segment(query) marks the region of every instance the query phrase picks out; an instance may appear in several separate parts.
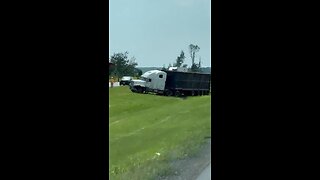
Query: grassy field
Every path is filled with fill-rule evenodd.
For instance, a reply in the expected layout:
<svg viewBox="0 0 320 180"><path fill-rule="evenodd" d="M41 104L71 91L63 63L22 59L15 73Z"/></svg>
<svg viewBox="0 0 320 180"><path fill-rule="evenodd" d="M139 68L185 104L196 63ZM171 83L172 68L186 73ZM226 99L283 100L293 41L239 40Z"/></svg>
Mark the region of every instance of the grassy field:
<svg viewBox="0 0 320 180"><path fill-rule="evenodd" d="M205 142L205 138L211 135L211 101L210 96L189 97L185 99L147 94L142 94L132 93L127 86L110 89L109 96L109 108L110 112L109 123L109 175L110 179L156 179L156 177L165 176L173 173L168 164L172 161L190 156L197 152L201 144Z"/></svg>

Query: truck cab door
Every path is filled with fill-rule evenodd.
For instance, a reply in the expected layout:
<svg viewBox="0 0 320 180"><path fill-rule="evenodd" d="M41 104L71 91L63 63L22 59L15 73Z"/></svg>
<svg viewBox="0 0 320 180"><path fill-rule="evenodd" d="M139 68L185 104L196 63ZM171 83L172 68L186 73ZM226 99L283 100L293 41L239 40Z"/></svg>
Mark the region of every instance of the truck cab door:
<svg viewBox="0 0 320 180"><path fill-rule="evenodd" d="M166 73L159 73L157 77L156 76L158 83L156 85L156 89L160 90L164 90L165 86L166 77Z"/></svg>

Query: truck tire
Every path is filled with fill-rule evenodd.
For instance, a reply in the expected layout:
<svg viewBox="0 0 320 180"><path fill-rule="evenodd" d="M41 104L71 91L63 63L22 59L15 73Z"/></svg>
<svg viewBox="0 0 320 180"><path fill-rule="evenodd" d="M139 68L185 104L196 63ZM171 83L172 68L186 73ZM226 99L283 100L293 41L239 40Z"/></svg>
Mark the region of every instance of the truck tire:
<svg viewBox="0 0 320 180"><path fill-rule="evenodd" d="M198 96L199 95L198 91L193 91L193 96Z"/></svg>
<svg viewBox="0 0 320 180"><path fill-rule="evenodd" d="M142 93L143 91L141 87L138 87L136 88L138 93Z"/></svg>
<svg viewBox="0 0 320 180"><path fill-rule="evenodd" d="M164 91L165 96L172 96L173 94L172 90L165 90L165 93Z"/></svg>
<svg viewBox="0 0 320 180"><path fill-rule="evenodd" d="M180 91L176 90L178 91L175 91L175 95L176 97L180 97L181 95Z"/></svg>

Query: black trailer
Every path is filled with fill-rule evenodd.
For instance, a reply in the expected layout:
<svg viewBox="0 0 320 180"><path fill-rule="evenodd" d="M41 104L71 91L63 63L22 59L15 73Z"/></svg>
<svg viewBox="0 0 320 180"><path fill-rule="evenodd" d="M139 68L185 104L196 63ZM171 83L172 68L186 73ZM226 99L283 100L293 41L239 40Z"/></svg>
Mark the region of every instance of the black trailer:
<svg viewBox="0 0 320 180"><path fill-rule="evenodd" d="M184 95L189 96L204 95L208 95L210 92L211 80L211 76L210 74L206 74L193 72L185 72L169 71L165 71L167 74L167 76L165 84L165 89L164 94L169 96L173 95L178 96Z"/></svg>

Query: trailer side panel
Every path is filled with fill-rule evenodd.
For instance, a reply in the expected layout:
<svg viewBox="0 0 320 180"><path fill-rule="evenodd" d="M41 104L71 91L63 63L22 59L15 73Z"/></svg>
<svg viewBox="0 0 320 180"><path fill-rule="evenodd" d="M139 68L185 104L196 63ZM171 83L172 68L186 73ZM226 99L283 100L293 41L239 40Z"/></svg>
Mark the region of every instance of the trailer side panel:
<svg viewBox="0 0 320 180"><path fill-rule="evenodd" d="M166 71L167 75L166 83L165 87L166 89L183 90L200 90L209 91L210 89L210 85L211 75L209 74L192 73L188 72L182 72Z"/></svg>

